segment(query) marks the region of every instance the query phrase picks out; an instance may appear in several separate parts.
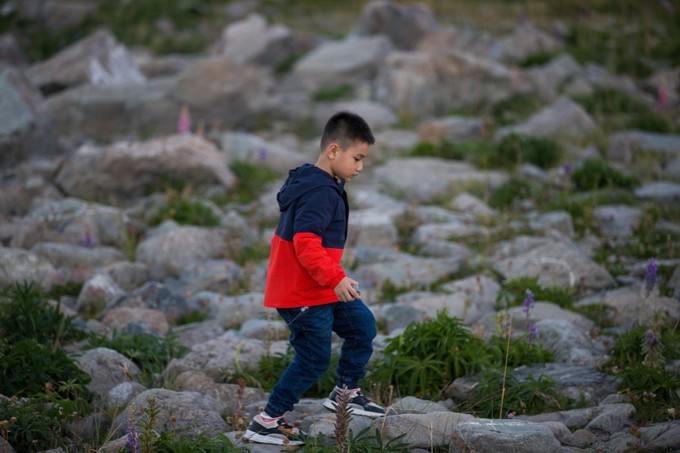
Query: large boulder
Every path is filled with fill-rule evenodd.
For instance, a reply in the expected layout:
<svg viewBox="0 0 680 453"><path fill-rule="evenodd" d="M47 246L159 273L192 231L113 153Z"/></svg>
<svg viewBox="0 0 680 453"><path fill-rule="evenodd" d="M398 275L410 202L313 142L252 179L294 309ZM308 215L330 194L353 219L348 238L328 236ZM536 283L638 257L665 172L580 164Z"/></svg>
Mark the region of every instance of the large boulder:
<svg viewBox="0 0 680 453"><path fill-rule="evenodd" d="M398 49L407 50L414 50L421 39L429 33L436 29L437 23L433 12L428 5L421 3L398 4L388 0L375 0L368 3L363 9L358 23L352 33L361 36L367 36L379 34L386 35Z"/></svg>
<svg viewBox="0 0 680 453"><path fill-rule="evenodd" d="M224 191L230 188L235 182L234 176L229 169L227 159L211 142L197 136L187 135L175 135L169 137L141 142L119 142L109 146L83 145L65 163L57 175L57 183L70 195L89 200L115 201L144 195L152 188L160 188L161 184L171 178L181 180L194 189L209 189L217 187Z"/></svg>
<svg viewBox="0 0 680 453"><path fill-rule="evenodd" d="M60 147L54 127L51 111L40 92L25 78L19 70L10 66L0 66L0 167L5 168L35 157L57 155L60 151Z"/></svg>

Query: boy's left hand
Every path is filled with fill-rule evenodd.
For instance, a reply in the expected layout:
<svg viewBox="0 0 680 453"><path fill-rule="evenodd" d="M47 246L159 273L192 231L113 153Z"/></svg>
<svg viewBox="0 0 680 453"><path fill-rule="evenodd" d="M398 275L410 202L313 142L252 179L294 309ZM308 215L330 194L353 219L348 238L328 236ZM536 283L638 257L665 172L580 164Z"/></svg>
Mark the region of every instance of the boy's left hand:
<svg viewBox="0 0 680 453"><path fill-rule="evenodd" d="M338 284L334 289L336 295L341 302L348 302L360 298L360 293L358 289L359 283L355 280L349 277L344 277Z"/></svg>

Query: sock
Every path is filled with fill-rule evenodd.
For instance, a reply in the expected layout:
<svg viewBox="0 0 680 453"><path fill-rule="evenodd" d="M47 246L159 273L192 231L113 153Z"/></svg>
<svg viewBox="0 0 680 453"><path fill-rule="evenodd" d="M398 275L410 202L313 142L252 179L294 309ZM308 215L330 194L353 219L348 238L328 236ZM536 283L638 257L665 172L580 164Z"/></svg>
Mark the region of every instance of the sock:
<svg viewBox="0 0 680 453"><path fill-rule="evenodd" d="M271 422L276 421L282 418L282 416L274 417L272 417L267 414L264 411L259 414L259 415L261 419L265 422Z"/></svg>

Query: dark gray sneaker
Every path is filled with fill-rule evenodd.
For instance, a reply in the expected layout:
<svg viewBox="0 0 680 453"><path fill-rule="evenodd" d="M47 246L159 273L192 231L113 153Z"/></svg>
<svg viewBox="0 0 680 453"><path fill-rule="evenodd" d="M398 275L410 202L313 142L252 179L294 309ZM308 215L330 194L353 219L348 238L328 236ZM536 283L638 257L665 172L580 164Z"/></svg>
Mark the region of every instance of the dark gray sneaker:
<svg viewBox="0 0 680 453"><path fill-rule="evenodd" d="M349 394L349 402L348 407L352 415L361 415L371 417L381 417L386 415L386 409L372 402L365 396L361 392L359 388L355 390L346 390ZM328 398L324 401L323 406L331 411L336 412L337 410L339 392L343 391L336 388L330 394Z"/></svg>
<svg viewBox="0 0 680 453"><path fill-rule="evenodd" d="M250 425L241 438L251 442L276 445L293 446L303 445L306 434L304 431L290 425L282 418L271 421L264 421L259 413L253 419Z"/></svg>

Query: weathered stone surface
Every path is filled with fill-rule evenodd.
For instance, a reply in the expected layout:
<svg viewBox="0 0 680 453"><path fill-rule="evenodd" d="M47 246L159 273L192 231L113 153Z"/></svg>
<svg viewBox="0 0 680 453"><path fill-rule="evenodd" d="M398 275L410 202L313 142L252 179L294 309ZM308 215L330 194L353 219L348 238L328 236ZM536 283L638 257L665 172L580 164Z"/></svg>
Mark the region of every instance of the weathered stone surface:
<svg viewBox="0 0 680 453"><path fill-rule="evenodd" d="M268 141L254 134L242 132L226 132L220 135L220 139L221 147L224 151L230 160L242 160L258 166L261 165L280 173L285 176L289 170L309 161L310 157L306 154L289 148L287 146L274 142Z"/></svg>
<svg viewBox="0 0 680 453"><path fill-rule="evenodd" d="M53 156L60 153L61 149L53 122L52 111L41 95L19 70L10 66L0 65L0 168L5 168L35 157Z"/></svg>
<svg viewBox="0 0 680 453"><path fill-rule="evenodd" d="M247 405L256 402L266 399L265 393L262 389L250 387L241 388L238 384L231 384L217 383L201 371L185 371L177 376L174 382L177 392L189 391L198 392L202 394L213 398L222 404L229 415L232 415Z"/></svg>
<svg viewBox="0 0 680 453"><path fill-rule="evenodd" d="M78 366L92 377L91 381L87 386L88 389L102 398L106 397L111 389L117 385L126 381L135 380L141 375L141 371L136 364L122 354L114 350L106 348L100 347L85 351L79 356L76 359Z"/></svg>
<svg viewBox="0 0 680 453"><path fill-rule="evenodd" d="M6 287L14 283L33 283L47 290L55 283L60 282L57 271L47 259L29 251L18 248L10 248L0 247L0 287Z"/></svg>
<svg viewBox="0 0 680 453"><path fill-rule="evenodd" d="M365 5L352 33L361 36L381 34L386 35L397 48L404 50L414 50L421 39L429 33L436 29L437 24L434 14L428 5L419 3L399 4L384 0L374 0Z"/></svg>
<svg viewBox="0 0 680 453"><path fill-rule="evenodd" d="M41 242L32 247L32 251L50 261L55 268L59 268L62 273L67 280L77 282L81 282L93 276L98 267L105 266L120 261L125 260L123 253L117 249L112 247L86 247L79 245L63 243L59 243Z"/></svg>
<svg viewBox="0 0 680 453"><path fill-rule="evenodd" d="M449 452L464 452L472 450L482 453L513 453L519 451L540 453L561 452L561 445L549 428L542 424L533 423L519 420L507 420L475 419L463 421L455 426L453 433L457 437L450 443Z"/></svg>
<svg viewBox="0 0 680 453"><path fill-rule="evenodd" d="M235 177L228 168L226 157L210 142L199 137L186 135L176 135L162 138L139 143L129 142L120 142L107 147L84 145L68 160L57 175L57 181L66 192L73 196L89 200L113 201L143 195L152 187L159 187L166 178L176 178L197 189L205 189L216 186L226 191L235 184Z"/></svg>

